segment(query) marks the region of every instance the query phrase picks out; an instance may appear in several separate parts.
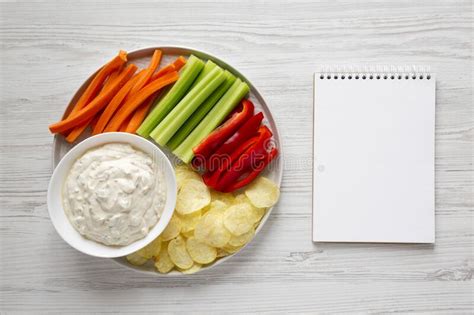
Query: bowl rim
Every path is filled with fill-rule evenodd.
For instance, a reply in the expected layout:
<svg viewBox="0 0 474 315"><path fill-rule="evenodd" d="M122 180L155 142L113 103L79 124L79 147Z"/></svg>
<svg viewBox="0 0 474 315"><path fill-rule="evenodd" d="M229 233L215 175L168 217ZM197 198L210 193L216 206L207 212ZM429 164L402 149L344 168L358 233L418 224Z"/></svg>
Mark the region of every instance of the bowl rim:
<svg viewBox="0 0 474 315"><path fill-rule="evenodd" d="M47 194L47 198L48 214L55 229L62 239L72 247L77 250L85 254L96 257L107 258L113 258L122 257L132 253L144 247L150 243L161 234L168 224L174 212L177 194L176 187L176 180L173 166L161 149L150 141L137 135L121 132L111 132L92 136L82 141L73 147L64 155L55 168L49 182ZM160 217L155 225L151 228L146 236L127 245L121 246L110 246L88 239L79 233L70 222L65 213L62 202L62 188L71 167L75 161L90 149L107 144L108 143L126 143L139 150L151 155L157 159L162 167L164 181L167 185L165 206ZM67 232L63 226L64 223L67 227ZM71 229L75 235L70 235ZM57 193L59 188L59 196Z"/></svg>

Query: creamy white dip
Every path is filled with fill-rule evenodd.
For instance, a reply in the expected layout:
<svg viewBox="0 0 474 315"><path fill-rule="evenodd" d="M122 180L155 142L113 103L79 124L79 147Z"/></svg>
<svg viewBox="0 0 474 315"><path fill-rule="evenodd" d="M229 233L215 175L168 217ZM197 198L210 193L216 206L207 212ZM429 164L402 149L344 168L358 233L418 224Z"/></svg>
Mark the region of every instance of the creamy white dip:
<svg viewBox="0 0 474 315"><path fill-rule="evenodd" d="M163 177L163 173L155 161L147 154L123 143L110 143L87 151L83 156L77 159L70 170L63 188L63 203L65 212L69 220L78 232L87 238L108 245L127 245L146 236L151 228L156 224L162 213L166 199L166 189Z"/></svg>

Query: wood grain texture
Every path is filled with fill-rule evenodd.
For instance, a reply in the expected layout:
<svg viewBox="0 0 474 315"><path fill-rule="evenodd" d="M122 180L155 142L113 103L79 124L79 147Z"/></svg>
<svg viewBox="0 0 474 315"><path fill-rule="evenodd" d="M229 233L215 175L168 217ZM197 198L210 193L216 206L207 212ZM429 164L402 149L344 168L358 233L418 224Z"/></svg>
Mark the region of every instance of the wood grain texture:
<svg viewBox="0 0 474 315"><path fill-rule="evenodd" d="M282 1L167 1L116 1L112 3L46 2L1 2L0 7L0 252L0 312L109 312L316 312L406 312L473 313L473 246L474 186L473 153L474 138L472 60L472 1ZM60 239L49 220L45 197L51 170L51 137L46 126L59 118L69 99L85 78L120 48L129 50L166 44L188 46L211 52L241 70L259 89L266 99L281 130L285 155L285 168L281 200L263 230L248 248L225 264L190 277L157 278L127 270L111 261L89 257L76 252ZM311 239L311 138L312 74L319 64L429 64L437 74L436 147L436 245L340 244L312 244Z"/></svg>

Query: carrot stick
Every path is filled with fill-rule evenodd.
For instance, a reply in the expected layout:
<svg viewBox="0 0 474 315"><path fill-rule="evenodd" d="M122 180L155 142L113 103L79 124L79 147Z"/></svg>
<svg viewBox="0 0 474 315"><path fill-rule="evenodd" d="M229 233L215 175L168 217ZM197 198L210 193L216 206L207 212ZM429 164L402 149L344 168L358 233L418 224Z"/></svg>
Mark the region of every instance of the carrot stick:
<svg viewBox="0 0 474 315"><path fill-rule="evenodd" d="M129 124L131 119L129 118L131 117L128 118L123 122L118 131L123 132L128 132L126 131L128 124Z"/></svg>
<svg viewBox="0 0 474 315"><path fill-rule="evenodd" d="M141 105L140 105L131 117L130 121L126 129L126 132L133 133L135 133L138 128L141 124L148 113L153 103L155 96L156 95L152 95Z"/></svg>
<svg viewBox="0 0 474 315"><path fill-rule="evenodd" d="M67 142L71 143L75 141L84 131L89 125L90 123L91 128L94 129L96 125L101 113L97 113L93 118L88 120L87 122L80 126L75 127L67 136L66 138L65 138Z"/></svg>
<svg viewBox="0 0 474 315"><path fill-rule="evenodd" d="M163 53L159 50L155 50L151 60L149 66L146 70L145 74L137 81L131 90L126 100L137 92L144 86L148 83L151 77L155 71L158 67L161 60L162 54Z"/></svg>
<svg viewBox="0 0 474 315"><path fill-rule="evenodd" d="M159 77L171 72L176 71L178 72L185 64L187 60L183 56L179 56L174 62L169 64L161 69L152 76L150 81L153 81Z"/></svg>
<svg viewBox="0 0 474 315"><path fill-rule="evenodd" d="M93 130L92 134L95 135L103 132L106 126L114 114L120 106L125 97L128 95L133 86L136 82L145 72L145 70L142 70L137 74L121 88L119 92L117 93L104 110L97 123Z"/></svg>
<svg viewBox="0 0 474 315"><path fill-rule="evenodd" d="M100 113L99 113L92 119L90 119L81 125L74 128L66 137L66 141L70 143L74 142L78 137L82 134L90 123L93 129L96 123L97 123L98 119ZM111 85L116 78L117 78L120 73L122 69L118 68L113 72L111 74L107 79L104 84L101 90L99 95L104 93Z"/></svg>
<svg viewBox="0 0 474 315"><path fill-rule="evenodd" d="M101 89L100 93L104 93L109 87L110 89L110 87L114 80L116 80L119 75L123 70L124 69L120 68L112 72L103 85L102 89Z"/></svg>
<svg viewBox="0 0 474 315"><path fill-rule="evenodd" d="M120 51L119 54L101 68L80 98L68 116L69 117L73 115L86 106L98 93L103 83L109 74L115 70L120 68L127 60L127 53L124 51Z"/></svg>
<svg viewBox="0 0 474 315"><path fill-rule="evenodd" d="M90 123L92 129L94 128L98 121L100 116L101 115L103 111L101 112L100 112L96 115L94 117L91 121L91 125Z"/></svg>
<svg viewBox="0 0 474 315"><path fill-rule="evenodd" d="M65 138L68 143L71 143L75 141L84 131L88 126L92 119L89 119L87 122L79 126L78 126L71 130L71 131Z"/></svg>
<svg viewBox="0 0 474 315"><path fill-rule="evenodd" d="M162 88L176 81L179 76L177 72L172 72L154 81L147 85L137 93L129 101L125 103L115 115L106 127L105 131L116 131L130 114L135 111L137 107L153 94Z"/></svg>
<svg viewBox="0 0 474 315"><path fill-rule="evenodd" d="M69 117L62 121L56 123L49 126L50 131L53 133L63 132L73 128L81 124L91 118L103 108L107 105L107 104L126 82L127 82L137 69L137 66L132 64L128 66L119 76L106 92L100 95L93 100L90 104L73 115Z"/></svg>

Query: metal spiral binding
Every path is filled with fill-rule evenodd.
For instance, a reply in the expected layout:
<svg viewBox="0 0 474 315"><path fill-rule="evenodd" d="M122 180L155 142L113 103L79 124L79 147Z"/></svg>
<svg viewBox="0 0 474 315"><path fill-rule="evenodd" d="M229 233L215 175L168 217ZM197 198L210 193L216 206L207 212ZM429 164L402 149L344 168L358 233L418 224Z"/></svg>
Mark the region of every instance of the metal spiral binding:
<svg viewBox="0 0 474 315"><path fill-rule="evenodd" d="M321 66L316 73L316 78L323 80L430 80L432 76L429 66L419 66L415 65L409 66L382 65L366 66L343 66L338 65L334 66Z"/></svg>

